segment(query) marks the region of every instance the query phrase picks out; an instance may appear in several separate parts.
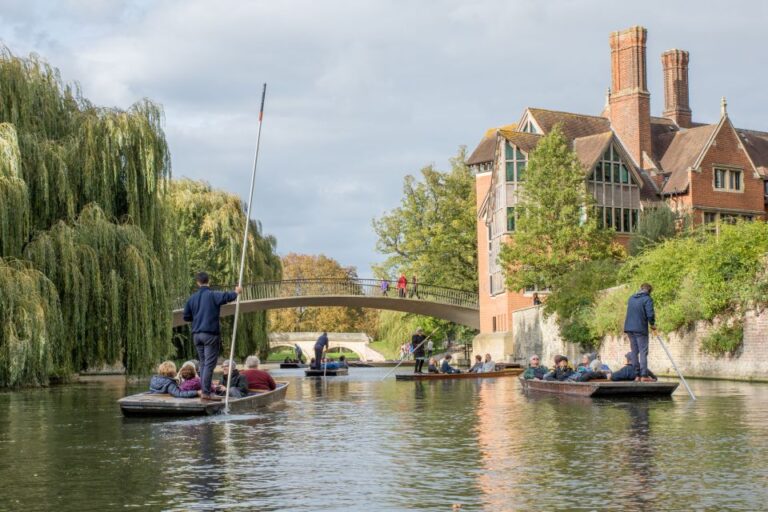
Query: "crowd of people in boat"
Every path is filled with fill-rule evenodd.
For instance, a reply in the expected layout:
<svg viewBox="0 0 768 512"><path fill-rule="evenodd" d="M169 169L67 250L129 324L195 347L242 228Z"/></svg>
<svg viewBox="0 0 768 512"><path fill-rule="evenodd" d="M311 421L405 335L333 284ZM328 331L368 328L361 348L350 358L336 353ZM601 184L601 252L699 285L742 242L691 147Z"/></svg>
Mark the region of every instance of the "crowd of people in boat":
<svg viewBox="0 0 768 512"><path fill-rule="evenodd" d="M349 366L345 356L341 355L338 360L329 357L325 357L321 358L321 364L318 366L316 363L316 359L312 358L310 361L310 368L317 369L323 369L332 370L341 369L343 368L348 370Z"/></svg>
<svg viewBox="0 0 768 512"><path fill-rule="evenodd" d="M276 383L271 375L266 371L259 369L260 361L258 357L254 355L246 358L245 363L245 369L241 371L237 369L237 363L226 359L220 366L222 375L218 383L212 386L212 393L219 399L225 396L228 388L230 398L242 398L254 393L259 393L276 389ZM165 361L158 366L157 373L150 380L149 392L155 394L168 394L177 398L196 398L202 396L202 383L200 377L200 366L198 361L191 360L184 363L177 372L176 364L172 361ZM228 378L231 367L231 383Z"/></svg>
<svg viewBox="0 0 768 512"><path fill-rule="evenodd" d="M648 368L647 375L641 376L640 368L632 352L626 353L624 366L613 372L610 367L602 362L599 354L593 352L583 355L579 364L574 369L566 356L560 355L554 356L554 366L551 370L541 363L539 355L531 355L529 365L523 373L523 379L532 379L548 381L573 382L586 382L592 380L631 381L653 382L658 379Z"/></svg>

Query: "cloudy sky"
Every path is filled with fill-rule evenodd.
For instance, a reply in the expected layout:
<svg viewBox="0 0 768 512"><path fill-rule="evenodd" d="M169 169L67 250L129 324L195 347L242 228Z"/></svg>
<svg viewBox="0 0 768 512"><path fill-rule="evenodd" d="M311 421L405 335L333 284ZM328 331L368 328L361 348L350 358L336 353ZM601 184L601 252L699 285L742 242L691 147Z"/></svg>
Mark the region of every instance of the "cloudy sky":
<svg viewBox="0 0 768 512"><path fill-rule="evenodd" d="M361 277L370 275L370 264L383 259L376 252L371 219L398 205L403 177L432 162L442 168L460 145L473 148L486 128L517 121L526 105L594 114L602 109L610 71L608 34L638 23L648 28L648 79L655 115L663 109L660 52L673 47L690 50L691 104L696 122L717 120L721 95L728 98L730 115L738 127L768 130L764 27L768 10L765 2L663 1L623 2L590 0L556 1L526 0L433 1L301 0L260 1L146 0L74 1L0 0L0 40L19 56L35 52L59 68L65 81L79 81L86 96L99 105L126 107L144 96L163 104L175 175L196 178L236 193L246 194L254 149L261 83L269 83L254 211L267 232L277 236L279 252L324 253L347 265L357 265Z"/></svg>

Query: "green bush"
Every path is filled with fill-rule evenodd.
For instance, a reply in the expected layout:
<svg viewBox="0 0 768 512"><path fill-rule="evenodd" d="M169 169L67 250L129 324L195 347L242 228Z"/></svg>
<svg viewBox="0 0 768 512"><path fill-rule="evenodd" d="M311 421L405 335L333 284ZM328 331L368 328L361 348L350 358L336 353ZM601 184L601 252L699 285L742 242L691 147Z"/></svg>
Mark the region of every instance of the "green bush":
<svg viewBox="0 0 768 512"><path fill-rule="evenodd" d="M622 333L623 329L627 299L636 291L625 286L606 291L598 296L591 310L591 315L588 322L591 334L597 339L599 339L606 335L618 335Z"/></svg>
<svg viewBox="0 0 768 512"><path fill-rule="evenodd" d="M743 340L743 322L739 321L731 325L722 324L709 333L702 342L701 348L703 352L717 356L728 355L732 355L742 346Z"/></svg>
<svg viewBox="0 0 768 512"><path fill-rule="evenodd" d="M679 216L666 205L662 205L644 211L639 220L636 231L633 234L630 241L630 255L636 255L666 239L674 238L677 233L677 223Z"/></svg>

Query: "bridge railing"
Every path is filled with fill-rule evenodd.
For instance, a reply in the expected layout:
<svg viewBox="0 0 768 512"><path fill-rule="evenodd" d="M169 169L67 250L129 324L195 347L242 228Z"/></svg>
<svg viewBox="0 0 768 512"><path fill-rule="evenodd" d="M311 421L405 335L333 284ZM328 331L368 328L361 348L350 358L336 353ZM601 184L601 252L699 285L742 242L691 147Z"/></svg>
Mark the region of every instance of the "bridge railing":
<svg viewBox="0 0 768 512"><path fill-rule="evenodd" d="M478 309L478 293L420 283L416 286L409 282L405 292L405 297L401 297L396 287L396 281L386 281L389 285L388 290L382 290L382 280L372 279L348 278L316 278L312 279L298 279L275 281L268 281L244 285L241 301L312 296L351 296L386 297L403 300L418 300ZM175 301L173 309L180 309L184 307L186 296Z"/></svg>

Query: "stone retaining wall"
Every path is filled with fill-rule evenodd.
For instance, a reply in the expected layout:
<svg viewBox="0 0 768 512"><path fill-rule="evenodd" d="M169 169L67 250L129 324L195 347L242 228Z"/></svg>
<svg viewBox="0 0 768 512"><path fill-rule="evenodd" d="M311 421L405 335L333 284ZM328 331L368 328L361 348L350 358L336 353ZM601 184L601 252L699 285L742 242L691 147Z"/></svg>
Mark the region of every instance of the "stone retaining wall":
<svg viewBox="0 0 768 512"><path fill-rule="evenodd" d="M671 333L665 340L676 363L685 376L694 377L768 381L768 312L747 312L744 321L744 341L740 350L732 356L718 357L703 353L700 349L701 341L711 328L707 322L699 322L694 330ZM544 318L541 306L515 311L512 316L512 340L497 346L504 351L503 357L495 356L497 360L526 363L529 356L535 352L551 368L554 355L564 354L572 361L578 361L582 352L579 346L562 340L554 317ZM623 365L623 356L629 349L629 343L625 336L611 336L604 339L600 351L602 359L614 369ZM674 370L662 348L656 340L652 340L650 345L649 366L658 375L673 375ZM489 352L488 346L483 346L484 352ZM478 348L473 343L473 349L478 353Z"/></svg>

